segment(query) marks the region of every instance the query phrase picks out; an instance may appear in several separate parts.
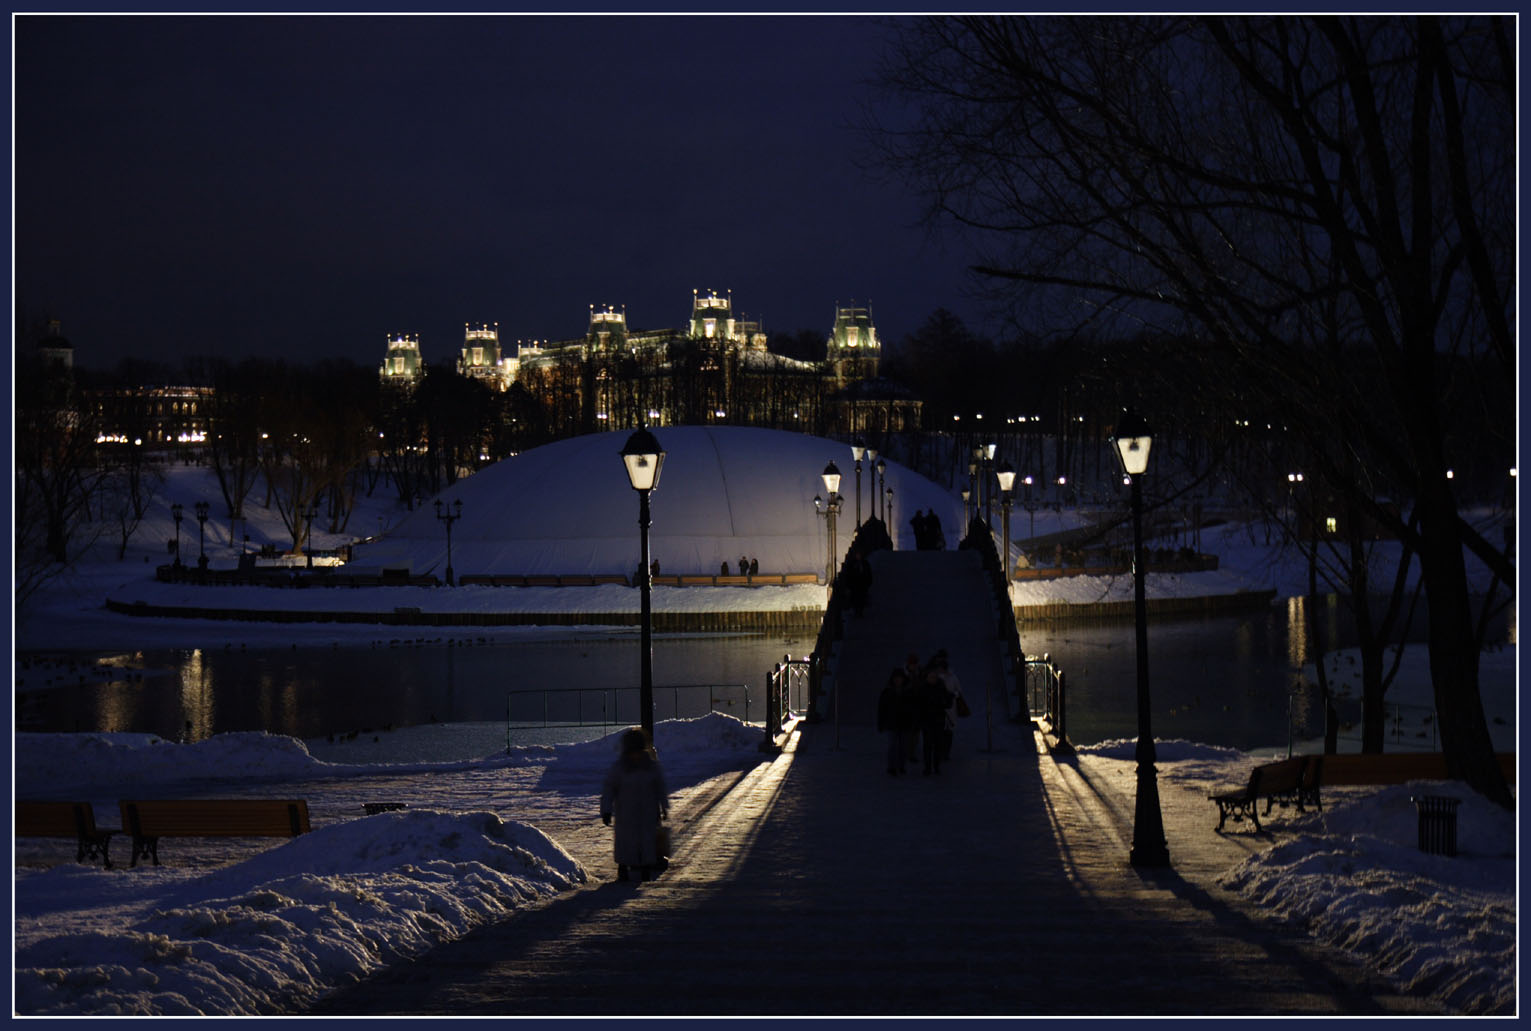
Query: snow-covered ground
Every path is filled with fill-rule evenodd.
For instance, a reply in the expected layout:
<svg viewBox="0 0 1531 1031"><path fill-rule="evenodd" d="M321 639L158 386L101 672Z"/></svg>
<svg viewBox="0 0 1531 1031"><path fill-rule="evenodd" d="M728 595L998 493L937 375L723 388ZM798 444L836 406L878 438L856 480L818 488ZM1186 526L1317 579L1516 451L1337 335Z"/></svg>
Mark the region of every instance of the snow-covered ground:
<svg viewBox="0 0 1531 1031"><path fill-rule="evenodd" d="M147 794L189 785L202 789L258 783L266 797L305 797L320 827L288 842L169 841L165 865L125 868L126 843L117 843L115 869L75 864L70 842L17 841L14 891L15 1011L21 1014L267 1014L300 1010L326 991L583 883L593 875L573 854L593 855L588 835L601 776L614 754L614 736L577 745L531 746L460 762L337 763L318 759L302 741L263 734L229 734L186 745L131 735L19 735L16 740L16 794L75 795L93 800L104 825L124 782ZM1300 921L1315 937L1357 954L1409 992L1433 998L1462 1013L1513 1013L1517 898L1515 818L1455 783L1427 784L1429 792L1460 797L1457 858L1422 855L1414 842L1416 785L1331 792L1323 812L1285 819L1280 843L1227 871L1221 880L1278 919ZM760 731L720 713L694 720L660 722L655 733L676 798L717 776L759 762ZM1159 776L1211 791L1237 781L1257 756L1178 740L1159 742ZM1132 742L1108 742L1080 750L1085 765L1131 767ZM399 795L412 799L408 810L364 816L362 804ZM411 734L471 733L484 728L436 727L397 731L391 738L408 753Z"/></svg>
<svg viewBox="0 0 1531 1031"><path fill-rule="evenodd" d="M590 876L568 843L583 832L613 742L504 750L502 726L423 726L394 732L391 755L347 753L345 745L253 734L227 734L184 746L141 735L13 735L12 796L85 797L110 824L122 783L157 792L259 783L263 793L301 792L316 811L355 818L281 844L188 843L173 865L109 871L73 863L73 850L60 842L14 841L15 1012L22 1014L269 1013L297 1010L327 989L582 883ZM1228 871L1222 880L1279 918L1301 921L1315 936L1357 953L1404 987L1464 1013L1515 1012L1518 827L1514 817L1452 783L1429 789L1464 798L1458 817L1463 854L1452 860L1421 855L1413 845L1415 815L1406 788L1359 791L1294 825L1300 832ZM16 617L13 649L110 649L273 641L300 646L366 642L398 633L386 626L135 619L103 611L103 597L169 603L151 576L175 533L169 502L220 501L207 470L178 466L123 560L102 542L77 567L44 587ZM1218 573L1148 578L1150 596L1274 588L1282 597L1304 591L1303 566L1244 525L1203 532L1202 550L1221 555ZM723 715L660 724L657 738L673 788L682 793L758 760L759 731ZM1160 742L1160 774L1210 789L1236 783L1255 755L1183 742ZM497 608L611 610L606 588L479 589ZM1017 602L1130 598L1130 577L1017 583ZM766 606L760 589L655 591L655 605ZM228 588L226 597L283 595L279 603L353 605L367 591L286 591ZM470 591L389 588L385 604L472 606ZM428 760L438 734L483 736L481 758L446 763ZM395 524L403 512L381 497L363 502L352 524L363 532ZM205 527L214 565L232 566L242 546L216 518ZM411 799L439 798L441 804L363 817L361 804L406 791ZM1409 649L1395 701L1425 690L1422 650ZM1085 764L1131 763L1131 747L1109 742L1084 749ZM252 507L251 545L283 539L275 515ZM497 638L596 632L569 628L474 628ZM196 556L197 526L181 527L183 555ZM822 587L807 601L782 588L781 605L822 604ZM1050 532L1069 522L1069 513L1040 513ZM316 540L321 548L346 542L341 535Z"/></svg>

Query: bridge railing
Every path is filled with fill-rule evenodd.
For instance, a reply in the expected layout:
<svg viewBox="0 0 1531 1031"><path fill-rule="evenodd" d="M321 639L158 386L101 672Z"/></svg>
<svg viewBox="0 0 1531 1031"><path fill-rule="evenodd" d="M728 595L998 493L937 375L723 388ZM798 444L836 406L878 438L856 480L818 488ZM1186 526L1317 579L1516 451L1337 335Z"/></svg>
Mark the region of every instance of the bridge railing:
<svg viewBox="0 0 1531 1031"><path fill-rule="evenodd" d="M766 698L765 739L761 747L766 750L775 750L777 736L801 713L806 711L812 695L817 662L814 656L808 656L795 660L788 654L768 672L766 680Z"/></svg>
<svg viewBox="0 0 1531 1031"><path fill-rule="evenodd" d="M1022 649L1013 607L992 530L981 517L975 517L969 525L967 533L959 548L976 550L979 554L992 591L996 612L996 629L1001 645L1005 652L1014 686L1012 691L1007 691L1005 708L1008 718L1017 719L1029 714L1023 712L1025 700L1025 654ZM1012 712L1009 699L1013 695L1017 700L1016 711Z"/></svg>
<svg viewBox="0 0 1531 1031"><path fill-rule="evenodd" d="M1031 718L1042 718L1047 720L1058 739L1066 743L1066 685L1065 672L1052 661L1048 653L1040 657L1027 655L1025 661L1023 700Z"/></svg>
<svg viewBox="0 0 1531 1031"><path fill-rule="evenodd" d="M822 707L823 677L833 655L835 643L843 638L843 615L848 592L842 570L830 586L828 599L813 651L808 658L810 664L810 690L808 716L809 722L818 722L826 717ZM893 545L884 523L875 517L864 522L856 531L846 552L859 549L866 554L882 549L892 549ZM836 720L838 733L838 704L830 715Z"/></svg>

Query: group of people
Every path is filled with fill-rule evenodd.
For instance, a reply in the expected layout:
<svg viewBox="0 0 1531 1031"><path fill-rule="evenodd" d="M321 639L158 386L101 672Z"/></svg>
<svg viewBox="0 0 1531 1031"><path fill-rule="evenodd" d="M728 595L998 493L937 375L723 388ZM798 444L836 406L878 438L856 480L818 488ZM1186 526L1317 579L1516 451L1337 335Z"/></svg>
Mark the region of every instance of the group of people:
<svg viewBox="0 0 1531 1031"><path fill-rule="evenodd" d="M946 545L944 533L938 516L932 507L928 512L917 510L910 522L916 542L917 550L944 550Z"/></svg>
<svg viewBox="0 0 1531 1031"><path fill-rule="evenodd" d="M758 559L741 556L738 561L738 575L753 575L759 573L759 566ZM728 562L721 562L720 575L726 576L731 574Z"/></svg>
<svg viewBox="0 0 1531 1031"><path fill-rule="evenodd" d="M969 711L956 675L951 671L946 650L936 651L928 663L921 665L917 654L909 654L904 665L893 670L879 698L876 727L889 738L886 756L888 774L896 776L904 774L911 763L922 762L922 775L939 775L941 763L950 759L957 719Z"/></svg>

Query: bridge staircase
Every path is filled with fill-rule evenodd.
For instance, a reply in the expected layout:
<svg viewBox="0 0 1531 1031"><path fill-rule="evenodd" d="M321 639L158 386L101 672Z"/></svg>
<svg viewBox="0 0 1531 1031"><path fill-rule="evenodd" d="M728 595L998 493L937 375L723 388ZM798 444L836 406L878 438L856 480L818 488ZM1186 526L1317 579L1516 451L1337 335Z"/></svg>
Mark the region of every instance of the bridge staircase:
<svg viewBox="0 0 1531 1031"><path fill-rule="evenodd" d="M1018 703L1007 645L1001 637L994 593L978 550L873 552L869 557L873 577L868 603L860 617L848 608L842 612L843 632L827 665L821 723L833 725L839 747L881 748L876 732L877 699L892 670L901 666L911 652L925 664L937 650L944 649L973 714L959 723L958 735L971 745L987 746L993 731L1008 722Z"/></svg>

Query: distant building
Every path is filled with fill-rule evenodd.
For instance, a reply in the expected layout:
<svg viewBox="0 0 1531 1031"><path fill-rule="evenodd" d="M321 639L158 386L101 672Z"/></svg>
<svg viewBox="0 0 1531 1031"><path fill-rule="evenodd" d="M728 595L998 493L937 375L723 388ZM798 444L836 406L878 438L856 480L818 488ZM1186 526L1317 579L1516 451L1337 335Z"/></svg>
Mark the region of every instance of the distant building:
<svg viewBox="0 0 1531 1031"><path fill-rule="evenodd" d="M385 358L380 369L380 377L386 383L412 388L424 373L425 363L421 355L418 335L394 334L389 336Z"/></svg>
<svg viewBox="0 0 1531 1031"><path fill-rule="evenodd" d="M48 333L37 345L37 357L45 369L56 372L70 372L74 365L74 349L68 340L61 335L61 321L54 319L49 322Z"/></svg>
<svg viewBox="0 0 1531 1031"><path fill-rule="evenodd" d="M870 309L853 307L837 308L834 326L826 345L826 360L834 377L836 387L842 389L856 382L875 378L878 374L881 349Z"/></svg>
<svg viewBox="0 0 1531 1031"><path fill-rule="evenodd" d="M457 365L457 371L464 376L482 381L497 391L505 391L515 380L519 362L516 358L502 358L497 323L493 325L465 326L465 338Z"/></svg>
<svg viewBox="0 0 1531 1031"><path fill-rule="evenodd" d="M502 354L498 325L466 326L457 371L504 391L514 386L525 401L541 409L554 436L647 425L728 423L815 432L840 428L893 431L919 428L922 402L910 389L879 378L881 346L870 306L837 306L823 361L805 361L770 352L762 324L737 313L732 293L693 290L690 314L683 328L634 330L624 307L591 304L584 336L556 341L517 341L514 355ZM391 336L381 374L385 381L413 384L424 367L417 337Z"/></svg>
<svg viewBox="0 0 1531 1031"><path fill-rule="evenodd" d="M210 403L214 392L212 387L166 385L105 388L88 391L88 401L94 414L97 431L96 443L134 445L153 450L171 450L202 445L207 439Z"/></svg>

